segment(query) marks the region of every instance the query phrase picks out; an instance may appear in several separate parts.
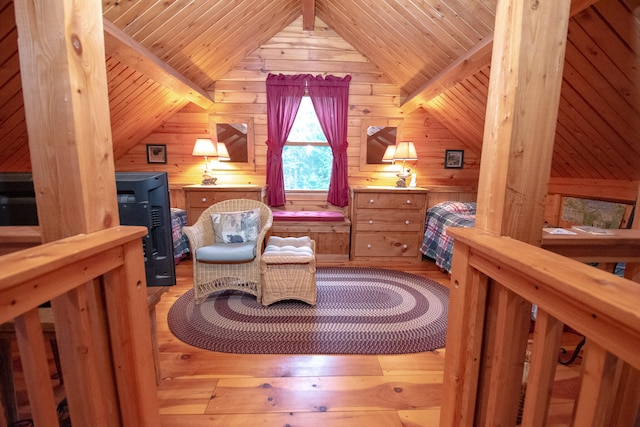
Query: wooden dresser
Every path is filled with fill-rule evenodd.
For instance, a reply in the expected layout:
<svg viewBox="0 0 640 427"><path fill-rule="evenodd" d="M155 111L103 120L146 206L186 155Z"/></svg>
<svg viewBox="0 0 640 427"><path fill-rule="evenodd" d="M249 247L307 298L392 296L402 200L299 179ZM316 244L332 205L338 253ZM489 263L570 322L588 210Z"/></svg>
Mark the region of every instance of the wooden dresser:
<svg viewBox="0 0 640 427"><path fill-rule="evenodd" d="M355 260L418 262L422 261L422 256L419 250L423 237L427 203L427 189L423 188L371 187L362 187L350 188L351 199L350 203L352 227L351 250L351 259Z"/></svg>
<svg viewBox="0 0 640 427"><path fill-rule="evenodd" d="M240 184L236 185L201 185L189 185L182 188L185 194L185 203L187 215L187 221L188 225L192 225L200 216L205 209L218 202L230 199L250 199L265 202L266 198L266 186L254 185L247 184L245 185Z"/></svg>

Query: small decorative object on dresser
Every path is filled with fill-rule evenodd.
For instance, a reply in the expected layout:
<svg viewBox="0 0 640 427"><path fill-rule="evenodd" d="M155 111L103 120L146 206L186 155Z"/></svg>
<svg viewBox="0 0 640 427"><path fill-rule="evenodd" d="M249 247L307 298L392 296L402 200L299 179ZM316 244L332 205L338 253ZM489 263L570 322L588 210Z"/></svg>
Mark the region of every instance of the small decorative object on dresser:
<svg viewBox="0 0 640 427"><path fill-rule="evenodd" d="M421 262L422 256L419 250L424 232L424 221L426 213L427 197L428 190L424 188L372 187L352 187L350 203L352 227L351 260L365 260L391 262Z"/></svg>

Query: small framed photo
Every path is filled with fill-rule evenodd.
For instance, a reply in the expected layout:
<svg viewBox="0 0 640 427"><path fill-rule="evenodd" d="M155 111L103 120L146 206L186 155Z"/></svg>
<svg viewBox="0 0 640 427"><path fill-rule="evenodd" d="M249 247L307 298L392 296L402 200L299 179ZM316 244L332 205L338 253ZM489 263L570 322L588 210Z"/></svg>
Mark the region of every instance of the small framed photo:
<svg viewBox="0 0 640 427"><path fill-rule="evenodd" d="M167 160L166 145L158 145L146 144L147 154L147 163L157 163L166 164Z"/></svg>
<svg viewBox="0 0 640 427"><path fill-rule="evenodd" d="M445 154L445 158L444 167L448 169L451 168L463 168L464 154L464 150L446 150Z"/></svg>

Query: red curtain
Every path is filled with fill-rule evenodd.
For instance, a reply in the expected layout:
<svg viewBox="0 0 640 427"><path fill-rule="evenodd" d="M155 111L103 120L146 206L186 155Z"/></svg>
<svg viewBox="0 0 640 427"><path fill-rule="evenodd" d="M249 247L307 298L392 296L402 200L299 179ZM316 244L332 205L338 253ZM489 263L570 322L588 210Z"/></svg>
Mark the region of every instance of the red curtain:
<svg viewBox="0 0 640 427"><path fill-rule="evenodd" d="M267 147L266 182L268 188L267 201L270 206L282 206L286 203L282 162L282 151L292 127L305 90L307 75L300 75L290 76L269 74L266 81L268 139L266 143Z"/></svg>
<svg viewBox="0 0 640 427"><path fill-rule="evenodd" d="M286 203L282 162L282 150L292 127L306 86L308 85L309 93L321 126L331 148L333 156L332 172L327 199L329 203L341 207L348 206L348 165L346 152L348 145L347 139L348 103L350 75L343 78L330 75L323 79L322 76L300 75L289 76L269 74L266 81L268 134L267 147L267 165L268 205L273 206L282 206Z"/></svg>
<svg viewBox="0 0 640 427"><path fill-rule="evenodd" d="M348 144L347 139L349 83L351 79L350 74L343 78L329 75L324 79L320 76L308 79L308 87L310 96L323 131L332 150L333 158L332 171L327 200L331 204L341 207L348 206L348 165L347 150Z"/></svg>

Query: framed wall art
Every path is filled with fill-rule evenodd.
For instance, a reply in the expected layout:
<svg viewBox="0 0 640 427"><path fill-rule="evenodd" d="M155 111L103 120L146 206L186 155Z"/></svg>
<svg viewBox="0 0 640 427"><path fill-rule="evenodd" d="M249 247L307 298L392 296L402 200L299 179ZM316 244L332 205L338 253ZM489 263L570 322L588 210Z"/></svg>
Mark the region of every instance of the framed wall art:
<svg viewBox="0 0 640 427"><path fill-rule="evenodd" d="M451 168L462 168L464 160L464 150L445 150L445 156L444 167L448 169Z"/></svg>
<svg viewBox="0 0 640 427"><path fill-rule="evenodd" d="M167 164L167 158L166 145L158 145L146 144L147 159L147 163L151 164L156 163Z"/></svg>

